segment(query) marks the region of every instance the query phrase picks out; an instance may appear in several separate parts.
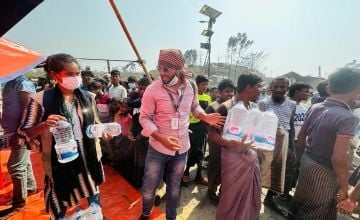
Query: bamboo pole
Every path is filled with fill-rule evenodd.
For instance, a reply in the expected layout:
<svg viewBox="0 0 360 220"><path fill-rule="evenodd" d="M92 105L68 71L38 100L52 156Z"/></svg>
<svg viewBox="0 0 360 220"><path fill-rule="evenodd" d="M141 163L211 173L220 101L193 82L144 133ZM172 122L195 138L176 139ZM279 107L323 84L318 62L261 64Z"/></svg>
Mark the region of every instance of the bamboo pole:
<svg viewBox="0 0 360 220"><path fill-rule="evenodd" d="M115 14L118 19L123 30L129 42L137 57L139 63L143 69L147 77L151 83L153 82L151 78L150 74L147 69L143 60L135 45L123 19L122 18L120 13L114 1L115 0L109 0L109 2Z"/></svg>

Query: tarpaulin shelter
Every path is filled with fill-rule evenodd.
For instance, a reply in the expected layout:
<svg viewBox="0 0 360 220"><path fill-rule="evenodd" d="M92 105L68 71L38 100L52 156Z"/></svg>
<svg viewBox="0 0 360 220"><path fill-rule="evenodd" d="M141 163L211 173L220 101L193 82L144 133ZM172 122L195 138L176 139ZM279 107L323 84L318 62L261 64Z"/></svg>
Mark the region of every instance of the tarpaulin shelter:
<svg viewBox="0 0 360 220"><path fill-rule="evenodd" d="M20 45L1 37L32 10L44 0L2 0L0 3L0 84L14 79L20 75L25 73L32 69L40 63L44 61L45 57L41 54L32 50L26 48ZM0 192L7 184L5 180L4 181L5 168L2 163L3 155L0 151Z"/></svg>
<svg viewBox="0 0 360 220"><path fill-rule="evenodd" d="M0 38L0 83L6 82L15 78L29 71L45 60L46 58L45 56L35 51L26 48L20 45L8 40L4 38Z"/></svg>
<svg viewBox="0 0 360 220"><path fill-rule="evenodd" d="M27 72L45 60L45 57L41 54L10 41L4 38L0 38L0 83L6 82L15 78L18 76ZM2 0L0 3L0 37L2 36L31 11L44 0Z"/></svg>
<svg viewBox="0 0 360 220"><path fill-rule="evenodd" d="M45 60L45 56L35 51L26 48L2 37L5 33L39 4L44 0L2 0L0 3L0 82L6 82L15 78L18 76L27 72ZM106 216L110 219L138 219L141 213L141 195L139 191L132 186L115 170L111 167L103 166L108 180L100 186L101 192L103 211ZM39 152L32 152L31 156L34 172L37 180L39 192L29 197L27 205L19 212L11 213L11 208L8 208L6 203L11 197L12 186L6 169L6 165L10 150L7 148L0 150L0 182L5 184L0 184L0 212L5 215L11 220L36 219L49 219L49 216L44 212L43 189L43 181L44 175L42 170L41 155ZM159 209L155 207L152 214L151 219L165 219L164 213ZM131 39L131 44L137 55L140 63L149 77L144 64ZM121 21L123 28L125 26L118 11L116 10L116 15ZM115 11L115 2L109 0ZM130 38L129 34L126 29L126 35ZM7 177L2 175L7 173ZM13 214L11 217L7 214Z"/></svg>
<svg viewBox="0 0 360 220"><path fill-rule="evenodd" d="M1 0L0 3L0 38L17 23L36 7L44 0ZM128 40L138 59L137 61L144 71L146 75L150 82L152 82L152 79L146 67L145 62L142 58L133 41L128 31L124 21L114 1L115 0L108 0ZM18 72L12 72L8 75L21 74ZM8 78L3 80L0 79L1 82L7 81L13 78ZM2 73L0 68L0 78ZM2 62L0 66L1 67Z"/></svg>

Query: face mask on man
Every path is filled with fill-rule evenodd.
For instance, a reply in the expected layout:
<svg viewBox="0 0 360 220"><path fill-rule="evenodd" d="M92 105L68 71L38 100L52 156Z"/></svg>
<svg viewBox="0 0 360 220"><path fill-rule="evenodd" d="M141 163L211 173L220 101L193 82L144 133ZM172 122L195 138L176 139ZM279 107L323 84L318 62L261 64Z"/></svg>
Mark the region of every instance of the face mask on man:
<svg viewBox="0 0 360 220"><path fill-rule="evenodd" d="M165 86L169 87L173 86L177 84L179 80L179 74L180 76L179 70L176 70L176 72L175 76L171 79L169 83L165 84Z"/></svg>
<svg viewBox="0 0 360 220"><path fill-rule="evenodd" d="M177 84L179 80L179 78L175 75L171 81L169 83L165 84L165 85L169 87L173 86Z"/></svg>
<svg viewBox="0 0 360 220"><path fill-rule="evenodd" d="M135 83L128 83L129 90L130 89L136 88L134 87L136 86Z"/></svg>
<svg viewBox="0 0 360 220"><path fill-rule="evenodd" d="M82 81L81 77L79 76L72 76L68 77L63 77L62 79L62 83L58 82L61 86L62 87L68 90L70 90L72 91L79 87Z"/></svg>

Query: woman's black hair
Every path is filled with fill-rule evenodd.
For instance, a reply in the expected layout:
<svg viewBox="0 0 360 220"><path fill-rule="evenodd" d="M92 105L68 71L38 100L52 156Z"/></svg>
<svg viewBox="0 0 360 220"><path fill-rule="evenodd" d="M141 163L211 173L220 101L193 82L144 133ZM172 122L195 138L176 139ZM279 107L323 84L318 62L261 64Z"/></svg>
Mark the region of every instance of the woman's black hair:
<svg viewBox="0 0 360 220"><path fill-rule="evenodd" d="M49 74L51 71L58 72L59 72L64 69L65 65L73 62L79 65L76 59L72 56L68 54L62 53L58 53L60 54L56 54L48 56L46 62L44 66L44 70Z"/></svg>

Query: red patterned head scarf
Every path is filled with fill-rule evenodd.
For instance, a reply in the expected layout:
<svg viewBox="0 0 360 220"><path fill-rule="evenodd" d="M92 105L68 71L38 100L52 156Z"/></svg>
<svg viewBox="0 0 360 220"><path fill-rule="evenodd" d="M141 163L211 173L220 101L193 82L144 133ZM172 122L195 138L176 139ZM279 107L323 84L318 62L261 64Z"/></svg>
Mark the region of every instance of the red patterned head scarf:
<svg viewBox="0 0 360 220"><path fill-rule="evenodd" d="M160 50L158 65L162 65L168 67L173 68L177 70L183 70L185 62L185 58L180 50L176 49L163 49L165 50Z"/></svg>

